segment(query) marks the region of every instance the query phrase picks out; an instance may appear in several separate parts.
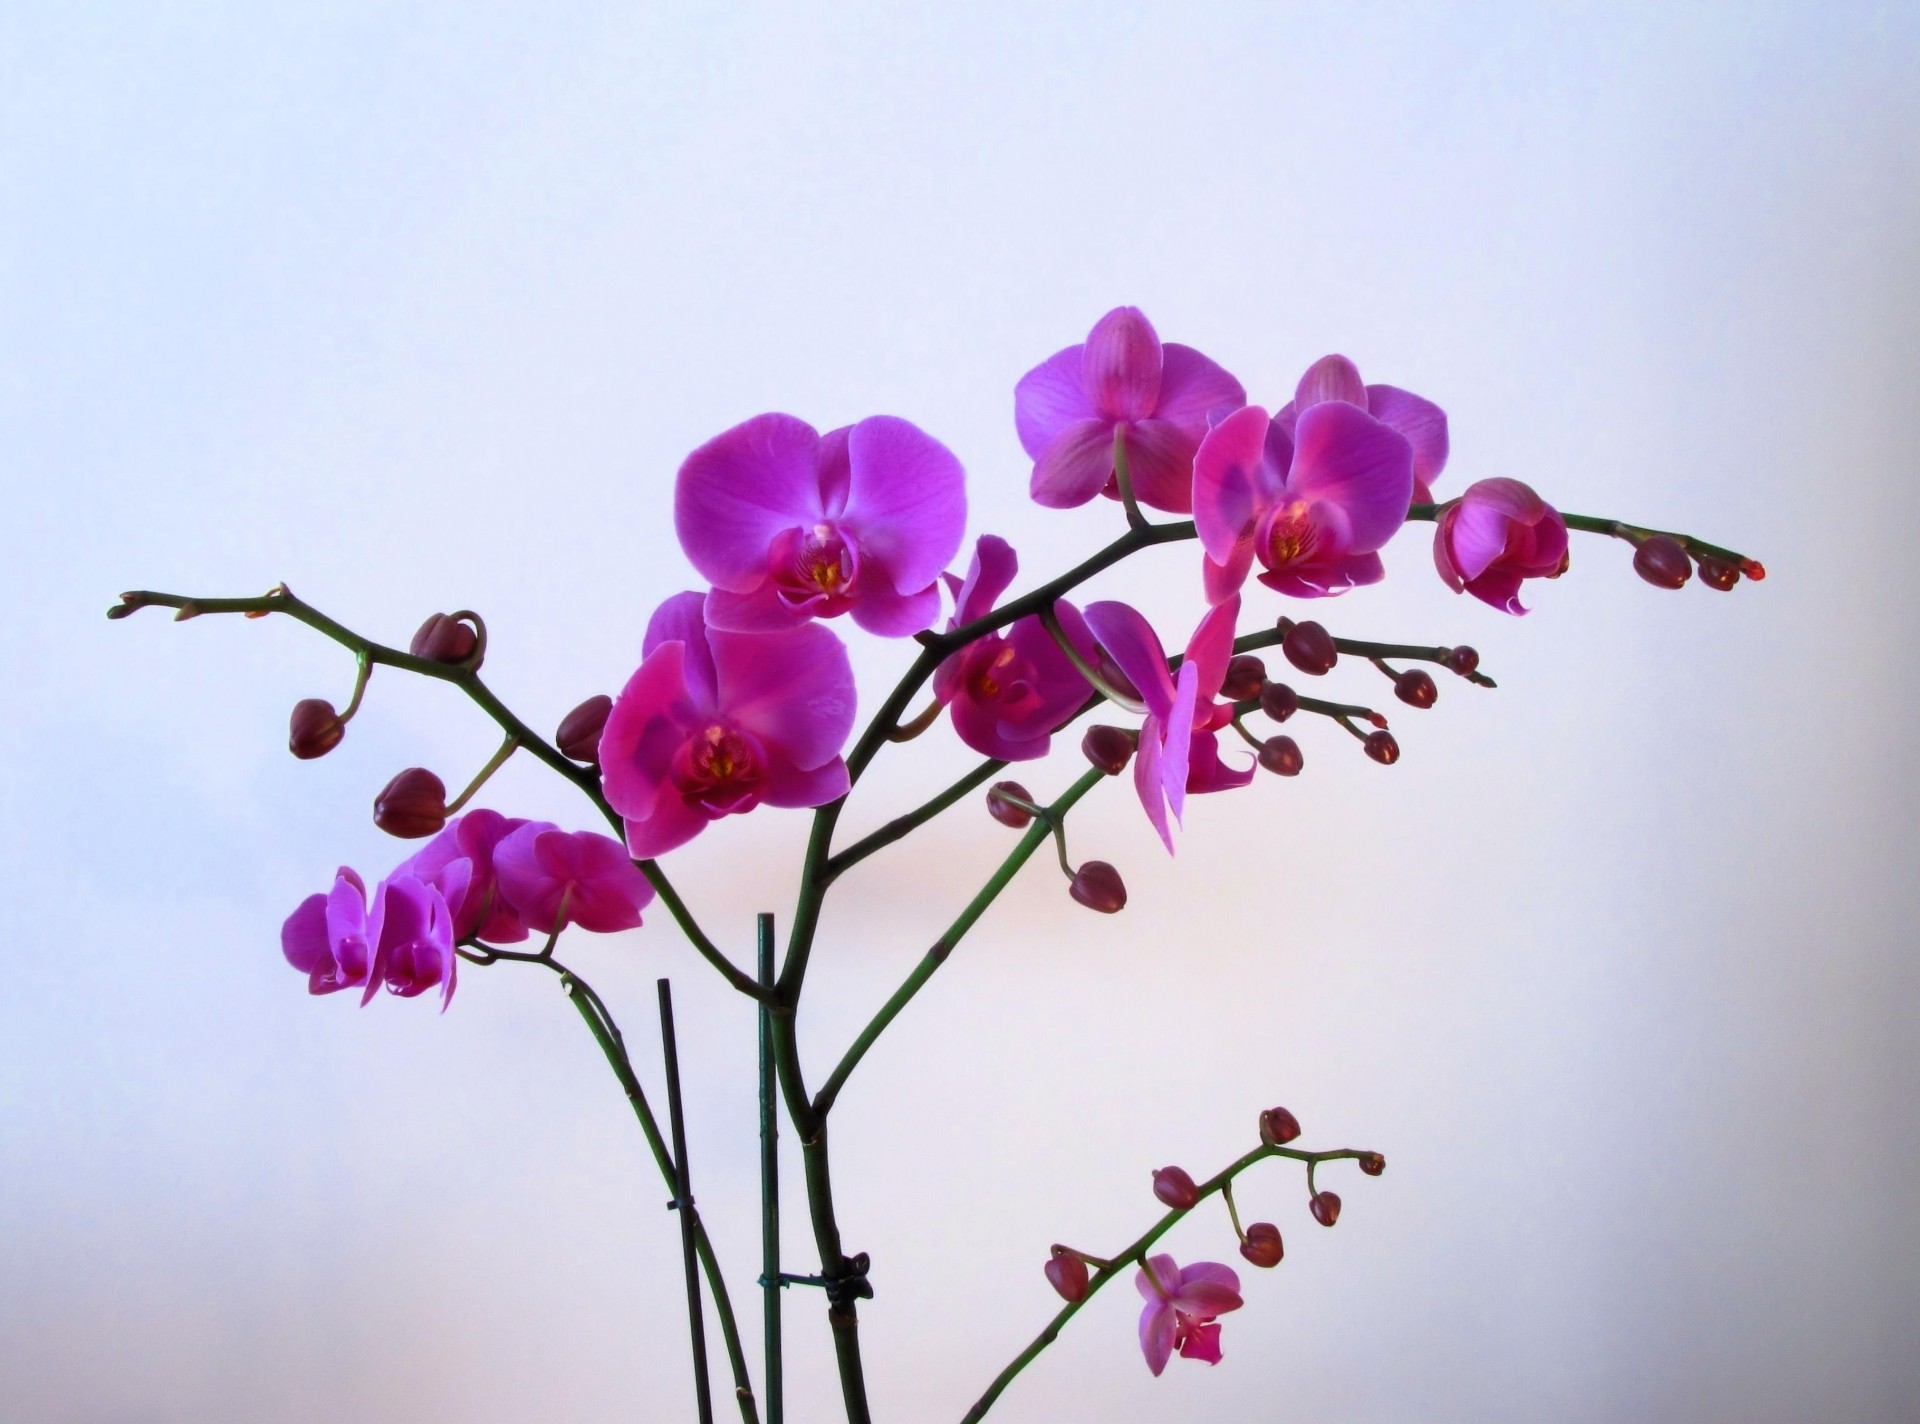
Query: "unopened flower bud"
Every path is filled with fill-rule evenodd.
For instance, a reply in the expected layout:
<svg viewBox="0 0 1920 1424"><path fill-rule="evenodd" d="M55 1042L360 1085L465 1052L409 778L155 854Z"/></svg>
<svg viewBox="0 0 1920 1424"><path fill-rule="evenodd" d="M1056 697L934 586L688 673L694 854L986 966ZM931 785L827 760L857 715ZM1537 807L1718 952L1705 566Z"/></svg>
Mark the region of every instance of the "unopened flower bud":
<svg viewBox="0 0 1920 1424"><path fill-rule="evenodd" d="M1283 654L1293 666L1310 675L1324 675L1337 664L1338 654L1332 635L1318 622L1309 620L1295 624L1285 636L1282 645Z"/></svg>
<svg viewBox="0 0 1920 1424"><path fill-rule="evenodd" d="M1112 914L1125 907L1127 894L1124 883L1115 867L1105 861L1091 860L1083 863L1073 875L1069 892L1076 901L1098 912Z"/></svg>
<svg viewBox="0 0 1920 1424"><path fill-rule="evenodd" d="M1654 535L1640 543L1634 554L1633 567L1643 580L1663 589L1678 589L1687 582L1692 572L1692 564L1684 548L1674 539L1665 535Z"/></svg>
<svg viewBox="0 0 1920 1424"><path fill-rule="evenodd" d="M1749 580L1757 582L1764 580L1767 575L1765 567L1760 561L1749 558L1743 558L1740 562L1740 570Z"/></svg>
<svg viewBox="0 0 1920 1424"><path fill-rule="evenodd" d="M1153 1175L1153 1190L1156 1197L1166 1206L1179 1210L1191 1209L1199 1200L1198 1188L1189 1173L1179 1166L1167 1166L1155 1171Z"/></svg>
<svg viewBox="0 0 1920 1424"><path fill-rule="evenodd" d="M1251 654L1234 655L1229 661L1220 692L1222 699L1236 702L1257 697L1261 694L1266 678L1265 666L1260 658Z"/></svg>
<svg viewBox="0 0 1920 1424"><path fill-rule="evenodd" d="M1310 1211L1316 1221L1323 1226L1331 1228L1336 1224L1341 1210L1341 1200L1336 1193L1329 1191L1316 1192L1310 1202Z"/></svg>
<svg viewBox="0 0 1920 1424"><path fill-rule="evenodd" d="M1301 1133L1300 1124L1293 1114L1283 1107L1273 1107L1263 1112L1260 1117L1260 1131L1263 1142L1273 1145L1284 1145L1298 1138Z"/></svg>
<svg viewBox="0 0 1920 1424"><path fill-rule="evenodd" d="M1239 1248L1243 1257L1255 1266L1270 1268L1277 1266L1284 1257L1284 1247L1280 1233L1274 1224L1266 1222L1254 1222L1247 1228L1245 1237Z"/></svg>
<svg viewBox="0 0 1920 1424"><path fill-rule="evenodd" d="M1372 1177L1382 1176L1387 1162L1382 1154L1375 1152L1364 1152L1358 1159L1358 1166L1363 1173Z"/></svg>
<svg viewBox="0 0 1920 1424"><path fill-rule="evenodd" d="M1116 775L1125 769L1135 752L1135 735L1122 728L1101 723L1088 728L1081 745L1082 753L1090 763L1108 775Z"/></svg>
<svg viewBox="0 0 1920 1424"><path fill-rule="evenodd" d="M986 802L990 815L1004 825L1017 829L1026 827L1033 820L1032 813L1021 802L1031 802L1031 796L1024 786L1010 779L994 783L987 793Z"/></svg>
<svg viewBox="0 0 1920 1424"><path fill-rule="evenodd" d="M1052 1286L1063 1299L1071 1303L1084 1299L1089 1284L1089 1273L1085 1261L1066 1247L1055 1245L1050 1258L1044 1268L1045 1275Z"/></svg>
<svg viewBox="0 0 1920 1424"><path fill-rule="evenodd" d="M1392 765L1399 759L1400 751L1397 741L1389 731L1379 729L1365 737L1364 750L1369 757L1384 765Z"/></svg>
<svg viewBox="0 0 1920 1424"><path fill-rule="evenodd" d="M1430 674L1422 669L1408 669L1397 675L1394 680L1395 695L1406 704L1421 709L1431 708L1437 701L1437 687Z"/></svg>
<svg viewBox="0 0 1920 1424"><path fill-rule="evenodd" d="M1297 694L1289 685L1269 681L1260 693L1261 711L1275 722L1286 722L1299 708L1299 699Z"/></svg>
<svg viewBox="0 0 1920 1424"><path fill-rule="evenodd" d="M1262 743L1257 754L1258 763L1264 768L1278 775L1290 777L1300 774L1304 764L1303 754L1296 741L1289 736L1282 734L1267 739Z"/></svg>
<svg viewBox="0 0 1920 1424"><path fill-rule="evenodd" d="M1717 591L1730 591L1741 579L1741 570L1737 564L1711 557L1700 557L1697 562L1699 574L1703 584Z"/></svg>
<svg viewBox="0 0 1920 1424"><path fill-rule="evenodd" d="M312 759L325 755L340 743L344 735L344 725L332 704L325 699L309 698L296 703L290 718L289 749L297 759Z"/></svg>
<svg viewBox="0 0 1920 1424"><path fill-rule="evenodd" d="M438 776L422 768L408 768L396 775L377 796L374 805L374 821L382 830L402 839L415 839L434 835L444 827L447 817L445 786Z"/></svg>
<svg viewBox="0 0 1920 1424"><path fill-rule="evenodd" d="M413 636L408 650L415 656L448 665L465 663L477 648L477 636L473 628L447 614L435 613L426 619Z"/></svg>
<svg viewBox="0 0 1920 1424"><path fill-rule="evenodd" d="M555 734L555 745L563 755L577 762L597 764L599 743L612 706L611 696L599 694L585 700L566 715Z"/></svg>
<svg viewBox="0 0 1920 1424"><path fill-rule="evenodd" d="M1477 650L1466 644L1452 648L1445 656L1444 665L1460 676L1466 676L1476 671L1480 660Z"/></svg>

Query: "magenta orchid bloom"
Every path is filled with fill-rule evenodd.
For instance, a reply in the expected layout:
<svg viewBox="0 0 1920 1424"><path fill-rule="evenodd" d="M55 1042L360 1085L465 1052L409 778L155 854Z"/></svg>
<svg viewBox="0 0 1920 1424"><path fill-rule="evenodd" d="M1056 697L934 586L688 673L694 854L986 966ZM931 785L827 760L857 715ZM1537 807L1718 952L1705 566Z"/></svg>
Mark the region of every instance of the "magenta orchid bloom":
<svg viewBox="0 0 1920 1424"><path fill-rule="evenodd" d="M523 819L506 817L496 811L481 808L455 818L420 851L400 866L396 873L406 872L441 890L453 917L455 942L475 937L494 943L513 943L528 938L528 929L512 900L502 892L496 880L494 858L497 846L505 837L528 823ZM465 872L450 871L455 862L466 862Z"/></svg>
<svg viewBox="0 0 1920 1424"><path fill-rule="evenodd" d="M1260 406L1248 406L1226 417L1203 439L1194 464L1194 515L1198 534L1205 550L1205 587L1210 601L1218 602L1240 590L1256 558L1264 567L1258 579L1280 592L1300 597L1326 597L1385 577L1378 551L1403 524L1414 492L1414 450L1407 437L1357 404L1340 398L1310 399L1324 360L1309 371L1293 404L1271 419ZM1365 401L1369 389L1358 386L1356 392ZM1289 418L1295 405L1302 408L1297 420Z"/></svg>
<svg viewBox="0 0 1920 1424"><path fill-rule="evenodd" d="M309 976L309 992L318 996L365 984L371 959L368 936L365 883L354 870L342 866L329 893L310 895L285 921L282 931L282 952L293 967Z"/></svg>
<svg viewBox="0 0 1920 1424"><path fill-rule="evenodd" d="M1431 485L1443 471L1449 454L1449 432L1445 411L1432 402L1392 385L1363 383L1356 366L1346 357L1335 354L1321 358L1310 367L1297 386L1295 398L1275 414L1275 419L1291 438L1299 415L1314 405L1333 400L1355 405L1404 435L1413 448L1414 488L1413 503L1432 503Z"/></svg>
<svg viewBox="0 0 1920 1424"><path fill-rule="evenodd" d="M1162 1373L1176 1348L1182 1357L1217 1364L1221 1357L1219 1316L1242 1307L1238 1275L1224 1263L1198 1262L1181 1269L1171 1255L1161 1254L1148 1258L1134 1280L1138 1291L1147 1302L1139 1321L1139 1340L1149 1368L1156 1377Z"/></svg>
<svg viewBox="0 0 1920 1424"><path fill-rule="evenodd" d="M1078 507L1102 492L1117 496L1114 462L1116 433L1123 439L1132 489L1138 502L1173 514L1191 512L1194 455L1212 420L1245 404L1245 390L1232 375L1192 347L1160 341L1148 319L1135 308L1121 307L1102 316L1082 344L1066 348L1024 375L1015 387L1016 427L1021 443L1034 464L1030 491L1035 502L1050 508Z"/></svg>
<svg viewBox="0 0 1920 1424"><path fill-rule="evenodd" d="M641 923L641 910L654 899L654 890L619 843L606 836L588 832L565 833L549 822L525 822L500 842L493 855L501 890L531 930L554 934L565 924L601 934L633 928Z"/></svg>
<svg viewBox="0 0 1920 1424"><path fill-rule="evenodd" d="M1523 579L1556 576L1564 569L1568 551L1567 529L1563 517L1525 483L1503 477L1478 481L1446 508L1435 529L1434 558L1441 577L1453 591L1468 593L1510 614L1521 615L1528 611L1518 600Z"/></svg>
<svg viewBox="0 0 1920 1424"><path fill-rule="evenodd" d="M736 632L768 632L850 612L860 628L882 636L906 636L932 626L941 606L936 580L960 548L966 519L965 477L960 463L943 445L905 420L879 415L821 436L803 420L777 413L757 416L719 435L689 455L677 475L674 522L682 547L698 572L714 586L705 610L709 627Z"/></svg>
<svg viewBox="0 0 1920 1424"><path fill-rule="evenodd" d="M940 705L949 706L955 731L967 747L1002 761L1030 760L1047 754L1051 734L1085 702L1092 688L1035 615L1028 615L1004 630L978 639L944 661L934 673L933 692ZM979 540L965 581L946 575L956 606L947 631L989 614L1018 571L1017 554L1002 538L985 534ZM1062 599L1053 606L1062 630L1090 664L1098 654L1094 640L1077 608Z"/></svg>
<svg viewBox="0 0 1920 1424"><path fill-rule="evenodd" d="M1221 760L1216 732L1232 723L1232 704L1214 702L1225 679L1240 603L1235 595L1206 613L1190 639L1177 679L1169 673L1164 648L1148 621L1129 605L1114 601L1091 604L1084 613L1087 625L1112 662L1139 693L1146 712L1134 765L1134 785L1148 816L1170 852L1174 849L1168 814L1177 822L1182 816L1185 796L1245 786L1254 778L1254 766L1236 772Z"/></svg>
<svg viewBox="0 0 1920 1424"><path fill-rule="evenodd" d="M846 793L851 783L840 753L855 717L855 684L845 648L830 630L813 623L775 633L746 634L710 629L703 620L703 595L690 592L671 597L652 616L643 645L643 661L610 710L599 748L605 796L624 819L628 850L637 860L657 856L690 840L715 819L766 804L787 807L819 806Z"/></svg>
<svg viewBox="0 0 1920 1424"><path fill-rule="evenodd" d="M443 1012L455 991L457 960L454 950L453 922L443 890L399 870L376 888L368 921L368 941L374 954L361 1004L366 1004L384 984L391 994L412 998L438 986ZM465 894L466 862L453 861L446 872L458 893Z"/></svg>

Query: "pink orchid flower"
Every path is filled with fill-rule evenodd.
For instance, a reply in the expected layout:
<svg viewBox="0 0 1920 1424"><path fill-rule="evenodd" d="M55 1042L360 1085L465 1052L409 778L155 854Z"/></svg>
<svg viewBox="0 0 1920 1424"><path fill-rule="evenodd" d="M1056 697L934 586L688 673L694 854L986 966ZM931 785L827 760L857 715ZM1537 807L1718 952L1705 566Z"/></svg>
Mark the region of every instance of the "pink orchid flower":
<svg viewBox="0 0 1920 1424"><path fill-rule="evenodd" d="M628 850L638 860L656 856L687 842L718 817L749 811L761 803L787 807L816 807L847 793L850 778L840 752L855 720L855 686L846 649L829 629L811 623L777 633L745 634L710 629L703 620L704 596L689 591L670 598L654 613L643 642L643 661L610 710L599 748L604 794L624 819Z"/></svg>
<svg viewBox="0 0 1920 1424"><path fill-rule="evenodd" d="M526 822L500 841L493 855L501 890L530 929L551 935L565 924L601 934L633 928L642 923L641 910L654 899L654 890L619 842L593 832L563 832L550 822Z"/></svg>
<svg viewBox="0 0 1920 1424"><path fill-rule="evenodd" d="M449 1005L456 986L457 957L454 952L453 922L443 890L400 870L376 887L368 922L368 940L373 956L361 1004L366 1004L384 984L391 994L412 998L438 986L443 1010ZM458 892L464 894L465 862L455 861L449 867L449 876Z"/></svg>
<svg viewBox="0 0 1920 1424"><path fill-rule="evenodd" d="M964 473L958 460L943 445L905 420L879 415L823 435L793 416L774 413L754 417L714 438L688 456L677 475L674 522L682 547L698 572L714 586L705 610L709 627L736 632L768 632L850 612L859 627L882 636L906 636L930 627L940 611L937 578L960 548L966 519Z"/></svg>
<svg viewBox="0 0 1920 1424"><path fill-rule="evenodd" d="M955 731L966 746L1003 762L1033 759L1047 754L1051 736L1090 696L1090 685L1035 615L1028 615L1003 630L979 639L943 661L933 678L933 692L940 705L949 706ZM947 631L989 614L1017 573L1017 555L1010 545L996 535L981 536L965 581L945 575L956 605ZM1062 599L1054 607L1063 632L1090 664L1097 654L1093 638L1077 608Z"/></svg>
<svg viewBox="0 0 1920 1424"><path fill-rule="evenodd" d="M1297 387L1294 400L1276 412L1275 419L1291 438L1299 415L1311 406L1331 400L1355 405L1405 436L1413 448L1414 503L1432 503L1431 485L1443 471L1451 448L1445 410L1424 398L1392 385L1363 383L1353 361L1335 353L1320 359L1307 369Z"/></svg>
<svg viewBox="0 0 1920 1424"><path fill-rule="evenodd" d="M365 984L371 957L368 939L366 895L363 879L351 868L341 867L329 892L307 897L285 921L282 931L283 954L293 967L309 976L309 992L318 996Z"/></svg>
<svg viewBox="0 0 1920 1424"><path fill-rule="evenodd" d="M1568 550L1567 528L1562 516L1525 483L1503 477L1477 481L1445 509L1436 526L1433 555L1441 577L1453 591L1468 593L1510 614L1521 615L1528 611L1518 600L1523 579L1556 576L1564 568Z"/></svg>
<svg viewBox="0 0 1920 1424"><path fill-rule="evenodd" d="M1077 507L1103 492L1117 496L1114 462L1116 432L1124 442L1131 485L1139 503L1176 514L1192 511L1193 456L1211 420L1245 404L1245 390L1235 378L1194 348L1161 341L1144 314L1126 306L1103 315L1082 344L1063 349L1021 378L1015 390L1016 430L1034 466L1030 492L1036 503L1053 508Z"/></svg>
<svg viewBox="0 0 1920 1424"><path fill-rule="evenodd" d="M1139 1340L1149 1368L1156 1377L1162 1373L1176 1348L1181 1356L1216 1365L1221 1357L1217 1317L1242 1307L1237 1274L1225 1264L1200 1261L1181 1269L1171 1255L1162 1254L1146 1259L1145 1268L1136 1273L1135 1286L1147 1303L1139 1321Z"/></svg>
<svg viewBox="0 0 1920 1424"><path fill-rule="evenodd" d="M1435 406L1389 387L1365 387L1344 357L1326 357L1307 371L1291 403L1270 419L1262 408L1251 405L1224 418L1203 440L1194 463L1194 513L1198 535L1205 549L1205 584L1209 600L1218 602L1240 589L1256 559L1264 566L1259 580L1284 594L1320 598L1379 581L1385 573L1377 552L1403 524L1415 490L1416 448L1407 435L1368 411L1373 392L1382 391L1381 404L1399 418L1426 407L1438 417L1439 463L1444 463L1445 419ZM1409 422L1432 447L1433 425L1409 418Z"/></svg>
<svg viewBox="0 0 1920 1424"><path fill-rule="evenodd" d="M477 809L455 818L421 850L397 869L441 890L452 915L456 943L474 937L493 943L511 943L527 939L529 930L509 898L501 893L496 880L494 858L499 842L528 822L487 809ZM455 862L466 862L464 873L450 871Z"/></svg>
<svg viewBox="0 0 1920 1424"><path fill-rule="evenodd" d="M1235 594L1205 614L1190 640L1177 679L1169 673L1164 648L1149 622L1132 607L1114 600L1087 607L1084 620L1101 647L1139 695L1146 711L1134 764L1134 785L1148 816L1170 852L1174 849L1168 814L1177 822L1181 818L1186 794L1220 791L1249 784L1256 771L1251 764L1241 773L1227 766L1220 756L1216 733L1232 722L1232 704L1214 702L1225 679L1240 603Z"/></svg>

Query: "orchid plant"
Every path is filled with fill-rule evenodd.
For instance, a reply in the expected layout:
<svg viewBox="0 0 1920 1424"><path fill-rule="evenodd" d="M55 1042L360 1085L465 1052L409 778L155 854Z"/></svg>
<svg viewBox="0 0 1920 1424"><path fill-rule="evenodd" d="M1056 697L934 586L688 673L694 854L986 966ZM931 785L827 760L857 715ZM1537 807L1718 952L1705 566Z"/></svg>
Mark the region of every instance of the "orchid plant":
<svg viewBox="0 0 1920 1424"><path fill-rule="evenodd" d="M1333 722L1384 765L1400 756L1386 717L1369 706L1314 697L1270 676L1258 650L1275 649L1300 678L1321 678L1349 659L1378 669L1403 705L1432 707L1439 688L1423 663L1491 688L1471 647L1353 641L1286 611L1381 581L1383 548L1409 523L1434 525L1433 558L1444 585L1518 616L1524 585L1568 570L1570 530L1626 541L1639 576L1664 589L1699 580L1718 591L1765 576L1760 563L1690 536L1561 512L1517 479L1487 478L1448 498L1437 493L1449 456L1448 418L1437 404L1392 385L1367 384L1343 355L1317 360L1271 415L1222 367L1191 347L1163 342L1139 310L1119 307L1016 383L1014 425L1031 463L1030 496L1049 509L1109 499L1123 524L1113 541L1074 567L1010 599L1020 563L1005 539L982 533L959 573L969 505L961 461L912 423L884 414L823 434L793 415L764 413L719 434L685 458L674 487L674 527L703 588L668 595L646 624L639 664L618 694L588 697L543 739L482 681L486 626L470 611L430 616L403 652L345 628L283 586L251 599L126 592L110 618L146 607L293 618L351 650L358 674L346 708L307 698L293 708L289 747L307 759L338 745L377 665L453 683L499 726L503 743L459 796L425 768L404 769L375 798L375 823L423 846L373 885L350 867L292 911L280 932L284 956L315 994L433 996L447 1009L463 966L531 965L556 975L624 1090L679 1212L698 1413L712 1418L705 1319L715 1316L742 1420L782 1420L782 1291L798 1284L823 1290L848 1420L869 1419L857 1325L871 1262L842 1248L826 1131L838 1096L861 1061L1028 861L1051 840L1074 900L1104 914L1126 906L1125 881L1111 863L1069 859L1065 822L1102 781L1129 770L1142 811L1171 853L1187 798L1302 772L1301 745L1276 727L1303 713ZM726 982L759 1006L764 1358L756 1386L730 1293L690 1190L669 987L659 984L668 1122L664 1133L625 1038L603 999L557 955L564 933L632 930L657 905ZM1021 837L819 1082L803 1070L797 1029L823 905L842 875L986 787L985 809ZM1127 1270L1144 1301L1138 1343L1154 1376L1174 1357L1218 1363L1223 1317L1244 1305L1240 1275L1220 1261L1178 1263L1154 1244L1207 1197L1221 1196L1243 1260L1270 1269L1284 1257L1276 1224L1239 1221L1233 1182L1270 1157L1303 1164L1311 1217L1331 1228L1342 1205L1315 1172L1341 1160L1379 1176L1379 1152L1299 1149L1300 1124L1277 1106L1258 1115L1258 1143L1202 1182L1173 1165L1152 1174L1162 1213L1133 1241L1105 1255L1055 1244L1042 1269L1063 1303L964 1415L977 1421L1089 1297ZM765 806L813 811L782 956L765 913L752 971L725 953L674 889L665 858L715 824ZM942 715L981 763L940 794L846 845L835 836L843 808L882 750L932 730ZM1121 600L1077 606L1068 595L1144 549L1197 540L1196 619L1175 657L1147 617ZM465 807L516 751L534 756L577 789L614 835ZM782 1259L777 1104L799 1140L818 1272L790 1272ZM854 674L834 621L845 615L865 635L914 643L913 661L860 729ZM1011 763L1041 761L1065 727L1102 708L1116 716L1083 732L1084 769L1047 799L1000 775Z"/></svg>

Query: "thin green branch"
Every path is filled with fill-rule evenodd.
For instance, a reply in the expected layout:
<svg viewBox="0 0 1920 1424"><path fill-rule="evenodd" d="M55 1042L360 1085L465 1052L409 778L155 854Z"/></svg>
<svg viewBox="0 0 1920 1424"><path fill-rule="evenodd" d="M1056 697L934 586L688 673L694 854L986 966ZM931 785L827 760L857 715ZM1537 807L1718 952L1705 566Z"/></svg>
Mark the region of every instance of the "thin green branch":
<svg viewBox="0 0 1920 1424"><path fill-rule="evenodd" d="M1692 553L1726 561L1742 568L1755 562L1746 556L1688 534L1642 526L1611 518L1562 513L1561 517L1569 530L1602 534L1636 544L1656 535L1670 538ZM1448 506L1449 501L1432 504L1411 506L1407 517L1409 521L1436 521Z"/></svg>
<svg viewBox="0 0 1920 1424"><path fill-rule="evenodd" d="M825 864L825 874L830 883L847 869L881 849L903 838L965 797L1009 763L1001 760L987 760L920 807L892 820L847 848L830 856Z"/></svg>

